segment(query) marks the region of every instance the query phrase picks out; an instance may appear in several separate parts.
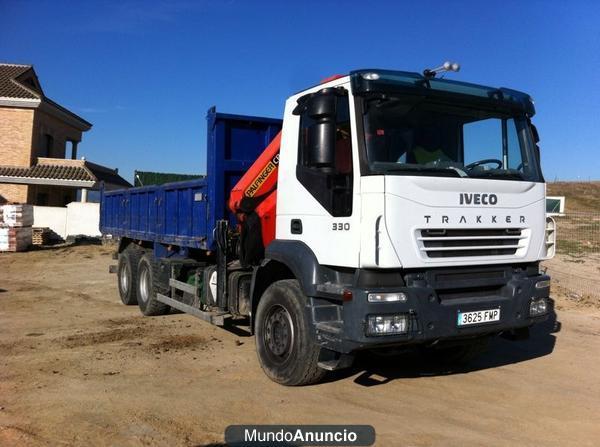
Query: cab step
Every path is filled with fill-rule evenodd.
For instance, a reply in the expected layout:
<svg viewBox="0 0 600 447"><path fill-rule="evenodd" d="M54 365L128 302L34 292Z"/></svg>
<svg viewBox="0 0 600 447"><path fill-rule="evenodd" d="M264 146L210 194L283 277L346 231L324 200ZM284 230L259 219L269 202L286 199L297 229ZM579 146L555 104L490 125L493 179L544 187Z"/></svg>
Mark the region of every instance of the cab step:
<svg viewBox="0 0 600 447"><path fill-rule="evenodd" d="M353 364L354 358L354 354L348 354L338 353L325 348L322 348L319 355L318 366L322 369L329 371L334 371L347 368Z"/></svg>

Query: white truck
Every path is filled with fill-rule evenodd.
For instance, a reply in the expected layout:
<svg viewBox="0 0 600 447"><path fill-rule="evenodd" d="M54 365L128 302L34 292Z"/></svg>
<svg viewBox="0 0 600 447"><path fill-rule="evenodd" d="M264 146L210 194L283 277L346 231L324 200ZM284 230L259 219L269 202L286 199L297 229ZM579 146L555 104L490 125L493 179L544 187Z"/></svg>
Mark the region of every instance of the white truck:
<svg viewBox="0 0 600 447"><path fill-rule="evenodd" d="M222 326L246 320L255 336L259 361L269 378L286 386L318 382L327 371L349 366L358 350L417 346L447 360L464 361L481 351L489 337L505 333L522 339L530 326L547 318L552 309L549 277L540 272L540 261L552 257L555 250L555 225L545 214L545 184L541 169L533 102L527 94L504 88L495 88L436 78L437 70L426 70L423 74L369 68L333 77L286 100L281 132L258 150L249 148L252 137L220 136L214 109L209 113L208 178L201 181L105 193L102 200L102 230L120 237L118 276L123 303L138 303L144 315L157 315L176 308ZM169 222L189 215L204 218L200 226L168 231ZM189 197L189 203L169 207L169 190L179 190L173 197ZM263 119L246 117L249 130Z"/></svg>

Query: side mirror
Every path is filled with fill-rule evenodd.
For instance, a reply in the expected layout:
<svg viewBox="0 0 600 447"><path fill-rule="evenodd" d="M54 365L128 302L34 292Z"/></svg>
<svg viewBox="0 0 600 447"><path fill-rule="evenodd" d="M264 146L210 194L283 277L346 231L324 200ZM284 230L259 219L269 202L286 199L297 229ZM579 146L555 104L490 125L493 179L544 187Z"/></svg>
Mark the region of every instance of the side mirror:
<svg viewBox="0 0 600 447"><path fill-rule="evenodd" d="M540 142L539 134L535 125L531 123L530 122L531 132L532 130L532 135L536 144Z"/></svg>
<svg viewBox="0 0 600 447"><path fill-rule="evenodd" d="M315 167L329 167L334 164L336 128L334 120L323 120L310 126L308 130L308 151L310 155L309 165Z"/></svg>
<svg viewBox="0 0 600 447"><path fill-rule="evenodd" d="M301 104L303 111L313 122L308 128L307 141L309 160L305 160L309 166L321 168L334 166L335 158L336 128L336 118L337 100L338 94L335 89L326 89L311 95Z"/></svg>

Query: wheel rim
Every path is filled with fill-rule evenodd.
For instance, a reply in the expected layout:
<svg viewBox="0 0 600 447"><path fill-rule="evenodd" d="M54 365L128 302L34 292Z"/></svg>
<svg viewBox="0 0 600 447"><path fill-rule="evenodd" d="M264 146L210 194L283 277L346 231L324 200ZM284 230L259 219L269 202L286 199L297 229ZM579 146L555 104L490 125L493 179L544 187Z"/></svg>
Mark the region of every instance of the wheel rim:
<svg viewBox="0 0 600 447"><path fill-rule="evenodd" d="M149 274L148 269L144 267L141 270L139 280L140 287L139 288L139 293L140 297L143 302L147 302L150 294L150 278Z"/></svg>
<svg viewBox="0 0 600 447"><path fill-rule="evenodd" d="M263 337L265 347L270 358L277 363L284 363L290 356L294 342L294 330L291 316L285 307L278 305L274 305L269 310L268 314L265 319Z"/></svg>
<svg viewBox="0 0 600 447"><path fill-rule="evenodd" d="M121 291L123 295L127 295L129 288L129 267L128 263L124 263L120 273L120 281Z"/></svg>

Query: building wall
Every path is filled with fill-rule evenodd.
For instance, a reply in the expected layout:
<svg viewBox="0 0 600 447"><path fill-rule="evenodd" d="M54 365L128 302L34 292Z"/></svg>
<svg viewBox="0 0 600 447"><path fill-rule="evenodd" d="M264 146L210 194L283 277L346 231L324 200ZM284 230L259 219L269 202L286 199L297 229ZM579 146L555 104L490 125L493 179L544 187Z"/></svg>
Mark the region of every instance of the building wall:
<svg viewBox="0 0 600 447"><path fill-rule="evenodd" d="M31 165L31 151L33 135L34 109L25 109L5 107L0 107L0 165L9 166L23 166L27 167ZM27 185L0 184L0 203L13 202L26 202L28 195L28 189Z"/></svg>
<svg viewBox="0 0 600 447"><path fill-rule="evenodd" d="M71 158L70 145L68 154L66 152L66 141L81 141L82 132L78 130L58 119L40 110L35 111L33 130L33 149L34 156L56 158ZM52 152L45 155L46 139L46 135L51 135L54 140Z"/></svg>
<svg viewBox="0 0 600 447"><path fill-rule="evenodd" d="M75 236L82 235L94 237L100 236L99 225L100 211L99 204L73 202L64 207L34 206L33 211L34 221L33 226L38 227L45 227L49 228L62 238L65 239L70 236Z"/></svg>
<svg viewBox="0 0 600 447"><path fill-rule="evenodd" d="M66 240L67 234L67 207L61 207L39 206L33 206L33 213L34 219L33 226L37 227L49 228L61 238Z"/></svg>
<svg viewBox="0 0 600 447"><path fill-rule="evenodd" d="M86 203L72 202L67 205L67 223L66 228L67 236L78 236L76 235L92 236L96 237L101 235L99 228L100 212L100 205L97 203Z"/></svg>
<svg viewBox="0 0 600 447"><path fill-rule="evenodd" d="M0 204L11 203L11 202L20 203L27 203L28 195L28 185L4 184L0 184Z"/></svg>
<svg viewBox="0 0 600 447"><path fill-rule="evenodd" d="M33 131L34 109L25 109L4 107L0 107L0 164L6 166L25 166L27 167L31 165L31 151L33 136Z"/></svg>

